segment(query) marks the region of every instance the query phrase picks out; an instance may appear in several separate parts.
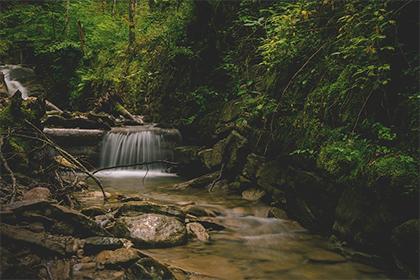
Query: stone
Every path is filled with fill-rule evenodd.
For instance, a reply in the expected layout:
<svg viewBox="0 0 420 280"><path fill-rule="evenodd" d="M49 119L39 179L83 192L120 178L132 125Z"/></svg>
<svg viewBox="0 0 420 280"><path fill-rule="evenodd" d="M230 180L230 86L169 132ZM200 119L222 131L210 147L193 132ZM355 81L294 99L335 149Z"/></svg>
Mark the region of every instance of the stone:
<svg viewBox="0 0 420 280"><path fill-rule="evenodd" d="M112 250L124 247L125 242L129 241L124 239L111 237L89 237L85 239L84 249L85 253L89 254L93 254L103 250Z"/></svg>
<svg viewBox="0 0 420 280"><path fill-rule="evenodd" d="M419 256L419 219L412 219L405 222L394 228L392 232L391 239L392 249L391 249L393 257L398 268L409 278L419 278L418 264Z"/></svg>
<svg viewBox="0 0 420 280"><path fill-rule="evenodd" d="M68 280L72 279L71 274L71 267L72 269L71 263L69 260L61 259L57 259L59 260L54 260L50 261L46 264L48 267L48 269L52 279L63 280ZM48 279L48 277L46 274L46 279Z"/></svg>
<svg viewBox="0 0 420 280"><path fill-rule="evenodd" d="M257 201L261 200L266 196L266 192L263 190L256 188L249 188L251 189L244 190L242 193L242 198L249 201Z"/></svg>
<svg viewBox="0 0 420 280"><path fill-rule="evenodd" d="M276 207L272 207L268 210L267 217L269 218L286 219L288 219L287 212L282 209Z"/></svg>
<svg viewBox="0 0 420 280"><path fill-rule="evenodd" d="M150 213L161 214L169 216L173 216L178 218L182 220L185 218L185 215L180 208L176 206L162 205L147 201L132 201L122 205L116 212L115 217L126 216L137 216L141 213Z"/></svg>
<svg viewBox="0 0 420 280"><path fill-rule="evenodd" d="M51 197L51 193L49 189L45 187L36 187L26 191L23 195L22 201L23 200L47 200Z"/></svg>
<svg viewBox="0 0 420 280"><path fill-rule="evenodd" d="M316 250L318 251L314 251L310 252L306 255L309 260L313 262L322 263L327 263L331 264L336 263L346 262L346 259L342 256L338 254L329 251L321 250Z"/></svg>
<svg viewBox="0 0 420 280"><path fill-rule="evenodd" d="M128 279L144 279L165 280L170 280L175 278L168 268L161 264L155 260L149 257L144 257L139 260L128 268Z"/></svg>
<svg viewBox="0 0 420 280"><path fill-rule="evenodd" d="M201 158L197 155L201 148L197 146L181 146L174 149L174 158L178 165L176 170L179 175L184 176L188 178L199 175L203 174L208 170L203 164Z"/></svg>
<svg viewBox="0 0 420 280"><path fill-rule="evenodd" d="M119 248L121 249L111 250L106 250L101 252L97 255L95 259L98 264L101 265L112 267L114 266L114 267L118 265L123 265L121 266L127 265L127 266L137 261L141 256L139 250L132 248Z"/></svg>
<svg viewBox="0 0 420 280"><path fill-rule="evenodd" d="M198 154L202 159L203 163L211 170L219 169L223 161L225 164L224 169L227 174L233 174L237 171L242 168L245 160L247 146L248 142L246 138L239 134L237 131L233 130L227 137L221 140L215 144L212 148L200 151Z"/></svg>
<svg viewBox="0 0 420 280"><path fill-rule="evenodd" d="M186 207L185 206L184 210L186 213L197 217L201 217L206 216L213 217L217 216L221 214L220 212L214 209L210 209L202 206L196 205L190 205Z"/></svg>
<svg viewBox="0 0 420 280"><path fill-rule="evenodd" d="M106 213L106 212L103 208L96 206L91 206L89 207L83 208L81 211L81 213L85 215L90 217L94 217L100 215L105 215Z"/></svg>
<svg viewBox="0 0 420 280"><path fill-rule="evenodd" d="M137 246L148 247L168 247L180 245L186 242L187 233L185 225L176 218L157 214L145 214L135 217L125 217L120 220L126 225L130 233L130 238Z"/></svg>
<svg viewBox="0 0 420 280"><path fill-rule="evenodd" d="M197 222L193 222L191 223L187 223L186 227L187 229L188 235L201 241L205 242L210 240L210 237L207 231L204 227L204 226Z"/></svg>
<svg viewBox="0 0 420 280"><path fill-rule="evenodd" d="M17 216L38 217L37 219L42 222L47 229L52 232L67 235L72 235L81 237L96 236L106 236L110 234L98 225L91 219L77 211L48 201L38 200L32 200L28 201L23 201L8 205L8 209L12 211Z"/></svg>
<svg viewBox="0 0 420 280"><path fill-rule="evenodd" d="M2 246L6 244L5 242L9 242L18 243L29 247L38 252L43 253L64 256L69 253L70 254L74 254L78 249L78 245L74 246L75 244L75 239L67 237L62 237L56 236L52 237L44 233L35 233L31 231L15 226L5 224L1 224L0 229L0 234L1 238Z"/></svg>
<svg viewBox="0 0 420 280"><path fill-rule="evenodd" d="M244 167L242 171L242 175L246 178L250 179L251 180L255 180L256 178L257 172L259 169L263 164L265 160L266 159L262 156L257 155L253 153L251 153L246 157L246 161Z"/></svg>

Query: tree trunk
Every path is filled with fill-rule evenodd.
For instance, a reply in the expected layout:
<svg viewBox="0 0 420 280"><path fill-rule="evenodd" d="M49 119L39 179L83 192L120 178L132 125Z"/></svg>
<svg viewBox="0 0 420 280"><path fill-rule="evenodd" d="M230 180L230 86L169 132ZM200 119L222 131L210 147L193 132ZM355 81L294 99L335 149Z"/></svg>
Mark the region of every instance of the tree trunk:
<svg viewBox="0 0 420 280"><path fill-rule="evenodd" d="M79 19L77 22L77 23L79 35L80 45L81 50L84 55L85 50L84 52L85 46L85 36L82 24Z"/></svg>
<svg viewBox="0 0 420 280"><path fill-rule="evenodd" d="M67 0L66 3L65 21L65 25L64 32L66 37L68 37L69 32L69 28L70 14L69 15L70 11L70 0Z"/></svg>
<svg viewBox="0 0 420 280"><path fill-rule="evenodd" d="M113 1L112 4L112 15L115 16L116 12L116 4L117 0L111 0Z"/></svg>
<svg viewBox="0 0 420 280"><path fill-rule="evenodd" d="M128 44L128 48L130 52L130 54L132 53L134 49L135 39L135 15L137 0L129 0L129 4L128 17L129 25Z"/></svg>

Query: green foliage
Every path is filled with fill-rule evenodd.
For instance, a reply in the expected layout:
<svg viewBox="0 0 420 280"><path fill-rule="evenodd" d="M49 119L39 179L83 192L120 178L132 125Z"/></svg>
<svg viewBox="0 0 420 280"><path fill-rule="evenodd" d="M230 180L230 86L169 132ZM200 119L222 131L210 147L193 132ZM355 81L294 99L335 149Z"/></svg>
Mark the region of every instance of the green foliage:
<svg viewBox="0 0 420 280"><path fill-rule="evenodd" d="M321 148L317 161L317 166L322 169L328 172L328 174L340 180L350 179L354 179L358 177L363 168L363 166L366 162L369 155L369 145L364 141L350 138L346 140L332 143L326 145Z"/></svg>
<svg viewBox="0 0 420 280"><path fill-rule="evenodd" d="M418 190L417 177L418 167L414 158L410 156L401 154L392 154L387 156L381 157L368 164L367 174L368 176L368 182L371 187L383 188L389 185L394 188L398 188L405 193L409 194Z"/></svg>

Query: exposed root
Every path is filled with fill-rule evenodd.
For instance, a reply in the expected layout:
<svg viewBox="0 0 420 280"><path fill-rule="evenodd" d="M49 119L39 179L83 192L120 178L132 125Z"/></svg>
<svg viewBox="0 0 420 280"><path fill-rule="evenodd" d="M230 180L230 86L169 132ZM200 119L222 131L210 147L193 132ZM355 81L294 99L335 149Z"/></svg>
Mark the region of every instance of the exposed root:
<svg viewBox="0 0 420 280"><path fill-rule="evenodd" d="M17 187L16 179L13 172L9 166L7 161L4 156L1 150L1 148L3 145L3 137L4 136L0 135L0 159L5 169L9 174L11 178L12 184L12 191L10 199L10 203L13 203L15 199L16 195L16 185Z"/></svg>

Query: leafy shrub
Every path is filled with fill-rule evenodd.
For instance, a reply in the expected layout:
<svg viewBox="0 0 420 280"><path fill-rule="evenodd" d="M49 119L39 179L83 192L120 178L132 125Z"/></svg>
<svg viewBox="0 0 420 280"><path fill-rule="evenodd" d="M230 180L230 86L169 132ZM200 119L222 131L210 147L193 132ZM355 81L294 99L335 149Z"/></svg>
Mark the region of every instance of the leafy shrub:
<svg viewBox="0 0 420 280"><path fill-rule="evenodd" d="M416 189L417 167L415 159L410 156L401 154L395 154L381 157L368 164L367 173L369 186L383 188L388 185L394 188L399 188L405 192L411 192Z"/></svg>
<svg viewBox="0 0 420 280"><path fill-rule="evenodd" d="M324 169L327 173L341 181L355 179L360 175L369 153L369 146L365 141L354 139L350 139L342 141L335 142L326 145L321 148L317 161L317 166L322 169Z"/></svg>

